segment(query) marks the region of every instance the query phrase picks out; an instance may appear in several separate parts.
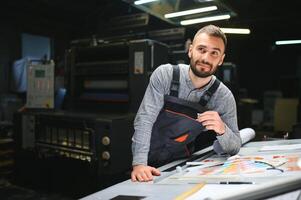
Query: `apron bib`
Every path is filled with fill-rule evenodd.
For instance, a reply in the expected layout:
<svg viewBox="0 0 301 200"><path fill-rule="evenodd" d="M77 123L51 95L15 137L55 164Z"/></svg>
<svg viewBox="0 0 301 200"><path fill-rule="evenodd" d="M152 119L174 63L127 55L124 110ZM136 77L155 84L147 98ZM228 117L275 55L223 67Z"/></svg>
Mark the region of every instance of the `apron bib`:
<svg viewBox="0 0 301 200"><path fill-rule="evenodd" d="M202 125L202 124L196 121L197 114L207 111L206 105L220 84L220 81L216 79L213 85L204 93L199 102L191 102L178 98L179 80L179 65L173 65L173 78L170 89L170 95L164 95L164 105L157 118L153 126L151 138L150 149L148 157L148 164L156 167L161 166L177 159L189 157L194 151L194 142L197 136L206 129Z"/></svg>

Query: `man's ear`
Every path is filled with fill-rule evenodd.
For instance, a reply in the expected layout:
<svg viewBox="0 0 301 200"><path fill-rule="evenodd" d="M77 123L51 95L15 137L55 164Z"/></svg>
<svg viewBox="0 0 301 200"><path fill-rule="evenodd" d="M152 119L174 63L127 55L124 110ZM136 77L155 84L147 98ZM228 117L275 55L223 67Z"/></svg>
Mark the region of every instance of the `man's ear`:
<svg viewBox="0 0 301 200"><path fill-rule="evenodd" d="M192 46L192 44L190 44L188 51L188 57L191 58Z"/></svg>
<svg viewBox="0 0 301 200"><path fill-rule="evenodd" d="M225 55L224 53L218 65L219 66L221 66L225 57Z"/></svg>

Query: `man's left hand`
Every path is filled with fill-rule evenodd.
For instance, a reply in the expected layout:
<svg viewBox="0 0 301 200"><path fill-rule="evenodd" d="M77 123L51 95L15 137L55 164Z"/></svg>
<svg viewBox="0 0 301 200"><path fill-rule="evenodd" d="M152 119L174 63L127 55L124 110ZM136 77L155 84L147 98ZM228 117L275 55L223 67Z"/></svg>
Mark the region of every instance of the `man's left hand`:
<svg viewBox="0 0 301 200"><path fill-rule="evenodd" d="M216 132L216 134L221 135L222 135L226 132L225 131L226 128L224 123L217 112L215 111L207 111L200 114L198 114L198 116L196 120L202 124L207 130L212 130Z"/></svg>

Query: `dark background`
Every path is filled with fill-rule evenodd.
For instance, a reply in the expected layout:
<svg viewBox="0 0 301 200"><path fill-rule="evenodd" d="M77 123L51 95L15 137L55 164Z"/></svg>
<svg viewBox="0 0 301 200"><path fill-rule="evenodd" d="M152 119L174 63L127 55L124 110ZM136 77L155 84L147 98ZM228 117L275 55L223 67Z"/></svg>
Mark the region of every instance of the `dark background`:
<svg viewBox="0 0 301 200"><path fill-rule="evenodd" d="M239 84L240 88L246 88L249 97L261 100L263 96L263 91L279 89L283 91L284 96L292 97L299 94L301 60L300 51L301 45L275 46L274 44L275 40L284 39L300 39L301 33L300 24L301 26L299 7L300 2L291 0L284 2L268 0L257 1L255 0L247 0L241 1L231 0L226 2L239 16L227 21L218 21L212 23L224 27L246 27L251 29L251 35L228 35L229 44L227 49L225 62L232 62L236 64L238 72ZM20 34L25 33L48 36L53 39L54 59L59 58L63 58L65 50L69 48L70 41L75 39L89 37L96 34L106 36L122 34L127 32L157 30L176 27L151 16L149 25L139 30L114 31L112 32L108 31L109 24L108 22L112 17L142 12L124 2L115 0L106 0L98 1L94 0L78 1L66 0L62 1L56 0L36 0L24 1L12 0L10 1L2 1L0 5L0 92L5 93L9 92L10 67L13 61L21 57L21 46ZM187 31L186 38L191 37L197 29L206 24L200 24L187 27Z"/></svg>
<svg viewBox="0 0 301 200"><path fill-rule="evenodd" d="M275 40L301 39L301 16L299 0L278 1L272 0L222 0L238 15L229 20L217 21L211 23L223 27L230 27L249 28L252 33L248 35L227 35L228 39L225 62L230 62L235 64L237 68L238 87L245 90L245 97L258 100L257 108L262 109L264 92L272 90L279 90L283 93L283 97L292 97L300 99L301 89L301 44L295 45L275 46ZM66 50L70 48L71 41L86 38L91 38L94 34L98 37L109 37L127 34L144 34L149 31L178 27L151 16L148 26L133 28L112 30L110 20L115 17L143 12L120 0L18 0L0 1L0 95L13 93L11 89L12 63L21 58L21 33L51 37L53 51L51 57L57 63L63 63ZM197 30L208 23L186 26L186 33L183 42L192 37ZM250 126L250 114L253 108L249 105L243 105L241 110L247 112L239 115L245 120L245 125ZM50 200L56 198L52 196Z"/></svg>

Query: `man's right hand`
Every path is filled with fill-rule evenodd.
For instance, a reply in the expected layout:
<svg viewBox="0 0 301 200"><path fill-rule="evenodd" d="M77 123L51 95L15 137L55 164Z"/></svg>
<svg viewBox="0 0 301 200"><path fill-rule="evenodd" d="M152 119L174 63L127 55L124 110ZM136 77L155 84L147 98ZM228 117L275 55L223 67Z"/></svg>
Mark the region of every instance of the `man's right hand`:
<svg viewBox="0 0 301 200"><path fill-rule="evenodd" d="M131 180L134 182L138 181L141 182L145 182L152 181L153 179L153 175L158 176L160 175L160 171L157 169L153 167L144 165L137 165L133 166L133 169L131 173Z"/></svg>

